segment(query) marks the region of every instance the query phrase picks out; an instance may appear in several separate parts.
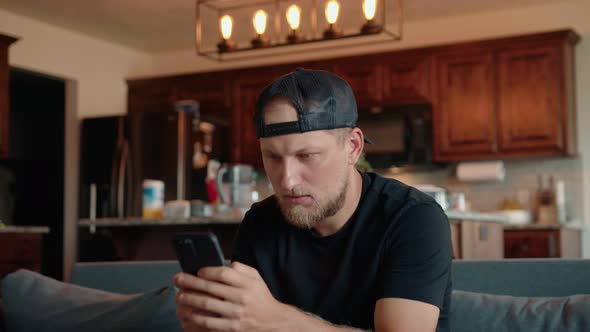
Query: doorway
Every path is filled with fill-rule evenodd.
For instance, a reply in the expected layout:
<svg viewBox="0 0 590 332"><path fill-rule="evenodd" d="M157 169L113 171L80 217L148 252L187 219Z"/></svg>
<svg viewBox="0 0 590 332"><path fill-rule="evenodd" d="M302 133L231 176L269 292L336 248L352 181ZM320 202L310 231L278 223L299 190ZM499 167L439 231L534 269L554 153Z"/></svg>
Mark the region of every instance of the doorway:
<svg viewBox="0 0 590 332"><path fill-rule="evenodd" d="M11 67L9 87L10 93L10 151L8 160L2 160L2 165L13 173L13 205L12 224L20 226L46 226L50 228L50 233L45 235L43 240L41 273L59 280L63 280L64 192L65 95L65 81L58 78L22 69Z"/></svg>

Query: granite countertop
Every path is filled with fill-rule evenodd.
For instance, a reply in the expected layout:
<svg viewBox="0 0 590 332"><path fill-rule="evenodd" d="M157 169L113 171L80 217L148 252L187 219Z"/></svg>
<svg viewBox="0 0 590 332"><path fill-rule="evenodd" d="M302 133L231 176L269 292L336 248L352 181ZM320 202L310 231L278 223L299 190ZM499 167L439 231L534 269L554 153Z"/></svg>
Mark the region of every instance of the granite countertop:
<svg viewBox="0 0 590 332"><path fill-rule="evenodd" d="M205 217L175 218L153 219L146 219L139 217L115 218L81 219L78 226L87 227L117 227L140 226L163 226L186 225L208 225L231 224L240 224L243 218L243 214L237 213L231 214L221 214ZM448 217L451 222L456 222L464 220L469 221L491 222L502 223L506 223L506 219L501 216L489 213L452 211L445 211Z"/></svg>
<svg viewBox="0 0 590 332"><path fill-rule="evenodd" d="M125 227L134 226L138 227L145 226L163 226L186 225L210 225L233 224L239 224L242 220L242 216L238 215L213 215L215 216L203 217L192 217L186 218L182 217L174 218L152 219L146 219L139 217L117 218L81 219L78 224L79 226L86 227Z"/></svg>
<svg viewBox="0 0 590 332"><path fill-rule="evenodd" d="M504 230L546 230L561 229L580 230L584 230L585 228L582 222L578 220L573 220L565 223L559 224L560 223L552 224L538 224L534 223L522 224L509 224L504 226Z"/></svg>
<svg viewBox="0 0 590 332"><path fill-rule="evenodd" d="M468 221L491 222L507 224L507 219L504 217L496 214L490 213L486 213L471 211L464 211L449 210L444 212L446 212L447 216L451 222L464 220Z"/></svg>
<svg viewBox="0 0 590 332"><path fill-rule="evenodd" d="M1 226L0 227L0 233L36 233L45 234L50 233L50 228L45 226L19 226L3 225Z"/></svg>

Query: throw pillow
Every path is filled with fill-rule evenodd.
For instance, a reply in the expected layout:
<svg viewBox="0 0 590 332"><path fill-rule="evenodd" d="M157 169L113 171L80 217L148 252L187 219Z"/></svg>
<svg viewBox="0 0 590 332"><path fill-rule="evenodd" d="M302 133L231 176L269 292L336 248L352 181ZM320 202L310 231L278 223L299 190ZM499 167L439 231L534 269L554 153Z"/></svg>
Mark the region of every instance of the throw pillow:
<svg viewBox="0 0 590 332"><path fill-rule="evenodd" d="M491 331L495 332L500 331L590 331L590 295L575 295L564 297L518 297L488 294L454 290L452 296L451 327L454 332Z"/></svg>
<svg viewBox="0 0 590 332"><path fill-rule="evenodd" d="M7 332L18 331L65 331L83 331L87 332L100 331L181 331L181 327L175 315L175 287L167 287L133 295L124 295L97 290L64 283L27 270L20 270L6 276L2 282L5 322Z"/></svg>

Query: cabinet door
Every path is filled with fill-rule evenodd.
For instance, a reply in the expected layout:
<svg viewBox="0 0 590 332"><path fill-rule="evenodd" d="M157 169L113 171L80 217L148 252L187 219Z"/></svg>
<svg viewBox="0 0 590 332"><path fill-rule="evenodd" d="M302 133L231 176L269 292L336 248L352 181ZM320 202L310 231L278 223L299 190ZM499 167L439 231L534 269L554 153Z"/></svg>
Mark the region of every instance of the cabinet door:
<svg viewBox="0 0 590 332"><path fill-rule="evenodd" d="M353 91L359 108L368 108L381 105L383 86L383 65L375 62L373 57L366 56L353 60L347 60L346 63L339 63L335 65L335 73L347 81L351 87Z"/></svg>
<svg viewBox="0 0 590 332"><path fill-rule="evenodd" d="M147 85L145 84L137 84L132 82L129 84L128 97L128 110L130 113L137 112L147 112L160 111L173 110L175 97L174 88L164 84L156 83Z"/></svg>
<svg viewBox="0 0 590 332"><path fill-rule="evenodd" d="M505 258L546 258L559 257L559 230L512 230L504 232L504 250Z"/></svg>
<svg viewBox="0 0 590 332"><path fill-rule="evenodd" d="M383 104L388 105L404 104L421 103L428 102L430 96L429 75L429 70L430 64L428 59L422 56L408 56L406 57L394 58L393 61L386 61L384 65L383 94Z"/></svg>
<svg viewBox="0 0 590 332"><path fill-rule="evenodd" d="M496 150L496 134L495 130L496 122L494 108L493 62L491 53L486 52L468 54L460 53L438 57L437 63L438 105L433 105L434 154L437 160L457 160L492 155Z"/></svg>
<svg viewBox="0 0 590 332"><path fill-rule="evenodd" d="M558 60L558 48L549 46L525 47L499 51L499 140L501 152L530 151L538 153L544 151L564 152L564 137L563 132L565 117L564 107L559 97L561 93L560 89L563 81L563 69Z"/></svg>
<svg viewBox="0 0 590 332"><path fill-rule="evenodd" d="M256 134L256 130L253 122L256 100L264 88L271 82L274 77L259 77L254 78L239 80L235 82L234 96L233 135L232 158L234 162L239 162L253 165L258 168L262 168L262 161L259 143Z"/></svg>
<svg viewBox="0 0 590 332"><path fill-rule="evenodd" d="M177 81L175 85L178 87L176 93L177 99L190 99L198 101L200 105L200 109L201 113L207 116L220 117L229 116L229 111L231 107L231 88L230 83L226 78L226 73L206 73L185 77ZM228 117L227 122L231 120Z"/></svg>

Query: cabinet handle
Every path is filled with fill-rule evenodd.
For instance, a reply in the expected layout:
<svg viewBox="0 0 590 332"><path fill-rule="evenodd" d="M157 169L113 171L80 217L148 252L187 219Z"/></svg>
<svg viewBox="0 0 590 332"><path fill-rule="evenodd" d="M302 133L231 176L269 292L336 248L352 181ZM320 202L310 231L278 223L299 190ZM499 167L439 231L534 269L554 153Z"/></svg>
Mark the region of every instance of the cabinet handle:
<svg viewBox="0 0 590 332"><path fill-rule="evenodd" d="M548 239L549 253L549 257L556 257L556 243L554 235L551 235Z"/></svg>

